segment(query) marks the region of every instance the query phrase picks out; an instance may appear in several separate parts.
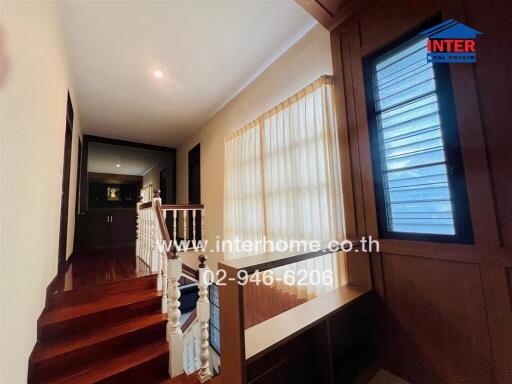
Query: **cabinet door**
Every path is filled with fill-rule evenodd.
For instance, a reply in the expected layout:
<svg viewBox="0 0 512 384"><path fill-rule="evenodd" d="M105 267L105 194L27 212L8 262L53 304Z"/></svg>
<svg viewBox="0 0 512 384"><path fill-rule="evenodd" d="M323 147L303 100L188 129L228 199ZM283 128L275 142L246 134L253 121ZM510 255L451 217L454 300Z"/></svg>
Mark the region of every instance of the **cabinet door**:
<svg viewBox="0 0 512 384"><path fill-rule="evenodd" d="M106 245L109 243L109 231L110 225L107 212L91 210L80 216L80 248L83 249L99 246Z"/></svg>
<svg viewBox="0 0 512 384"><path fill-rule="evenodd" d="M132 209L124 208L125 209L113 210L110 213L112 218L109 231L110 241L109 241L111 245L115 245L127 243L135 241L136 237L136 210Z"/></svg>

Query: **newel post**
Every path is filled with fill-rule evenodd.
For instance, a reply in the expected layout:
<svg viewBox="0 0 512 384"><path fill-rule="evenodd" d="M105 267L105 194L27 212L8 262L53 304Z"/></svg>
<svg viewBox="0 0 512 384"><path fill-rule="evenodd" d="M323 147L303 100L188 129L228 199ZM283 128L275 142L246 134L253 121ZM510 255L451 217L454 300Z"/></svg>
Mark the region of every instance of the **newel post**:
<svg viewBox="0 0 512 384"><path fill-rule="evenodd" d="M210 303L208 297L208 287L210 283L210 273L208 273L208 267L206 264L207 257L200 254L199 259L200 263L198 268L199 272L199 279L198 283L199 291L199 298L197 304L197 315L200 326L200 368L198 374L199 381L203 383L207 381L212 377L209 365L209 330L210 308Z"/></svg>
<svg viewBox="0 0 512 384"><path fill-rule="evenodd" d="M181 315L179 299L181 295L179 288L179 280L182 274L182 262L178 255L173 245L171 252L171 256L168 261L168 306L167 313L168 317L167 328L167 340L169 344L169 374L171 378L178 376L184 372L183 363L183 334L181 329L180 318Z"/></svg>

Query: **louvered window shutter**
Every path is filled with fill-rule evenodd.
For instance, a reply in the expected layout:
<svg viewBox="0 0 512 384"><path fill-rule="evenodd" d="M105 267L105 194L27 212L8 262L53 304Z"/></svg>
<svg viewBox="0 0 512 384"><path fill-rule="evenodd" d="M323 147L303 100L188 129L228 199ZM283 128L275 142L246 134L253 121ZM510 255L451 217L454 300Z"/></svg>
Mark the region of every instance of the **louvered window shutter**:
<svg viewBox="0 0 512 384"><path fill-rule="evenodd" d="M432 63L427 62L427 45L425 37L416 37L374 58L367 66L366 74L370 79L371 104L370 108L373 122L373 154L377 162L379 191L378 195L381 200L381 214L385 215L385 232L457 236L456 207L455 199L465 200L465 196L455 196L450 175L451 167L447 150L444 124L448 121L442 118L442 110L438 87L436 83L436 73Z"/></svg>

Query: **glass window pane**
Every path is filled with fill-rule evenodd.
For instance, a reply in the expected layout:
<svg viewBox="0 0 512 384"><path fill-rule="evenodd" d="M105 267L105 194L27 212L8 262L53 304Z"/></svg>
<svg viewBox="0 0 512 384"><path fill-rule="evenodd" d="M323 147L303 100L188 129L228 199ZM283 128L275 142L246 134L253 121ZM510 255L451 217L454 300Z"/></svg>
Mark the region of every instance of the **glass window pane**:
<svg viewBox="0 0 512 384"><path fill-rule="evenodd" d="M455 228L446 162L445 152L434 73L432 64L426 62L426 40L422 37L399 46L376 60L372 72L373 76L375 107L378 133L379 155L381 165L384 200L387 217L387 231L411 233L455 235Z"/></svg>

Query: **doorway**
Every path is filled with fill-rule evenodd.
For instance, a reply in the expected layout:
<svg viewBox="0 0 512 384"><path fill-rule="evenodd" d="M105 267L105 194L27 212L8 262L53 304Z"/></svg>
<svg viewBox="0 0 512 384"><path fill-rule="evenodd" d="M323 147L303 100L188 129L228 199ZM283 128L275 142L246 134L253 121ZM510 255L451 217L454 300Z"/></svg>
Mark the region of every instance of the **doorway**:
<svg viewBox="0 0 512 384"><path fill-rule="evenodd" d="M159 183L160 187L160 196L162 203L163 204L167 204L167 168L161 170L160 173Z"/></svg>
<svg viewBox="0 0 512 384"><path fill-rule="evenodd" d="M59 237L59 247L58 262L60 268L64 267L66 262L67 240L68 215L69 197L70 173L70 169L72 146L72 134L74 113L70 96L68 91L67 99L66 120L63 165L63 172L61 190L61 211Z"/></svg>
<svg viewBox="0 0 512 384"><path fill-rule="evenodd" d="M73 252L76 252L78 249L78 235L77 237L79 225L78 219L79 220L78 216L80 213L80 189L81 179L82 157L82 142L79 137L78 142L78 159L77 163L76 184L75 207L75 226L74 235Z"/></svg>

